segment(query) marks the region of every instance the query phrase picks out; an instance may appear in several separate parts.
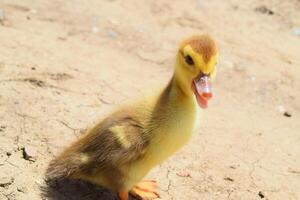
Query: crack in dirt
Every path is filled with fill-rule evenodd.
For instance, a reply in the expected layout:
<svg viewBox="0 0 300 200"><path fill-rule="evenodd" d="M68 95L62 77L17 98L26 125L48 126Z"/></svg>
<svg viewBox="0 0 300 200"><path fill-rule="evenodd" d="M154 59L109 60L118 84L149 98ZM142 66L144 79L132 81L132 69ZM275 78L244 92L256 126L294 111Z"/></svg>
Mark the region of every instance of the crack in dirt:
<svg viewBox="0 0 300 200"><path fill-rule="evenodd" d="M166 60L160 61L158 61L151 59L143 57L140 53L136 52L132 53L137 57L143 61L153 63L157 65L162 65L166 63Z"/></svg>
<svg viewBox="0 0 300 200"><path fill-rule="evenodd" d="M49 88L59 90L66 92L68 92L83 95L91 95L92 93L90 94L85 92L81 92L75 91L69 89L56 86L48 83L44 81L40 80L36 78L19 78L17 79L10 79L0 80L0 82L28 82L34 86L36 87L45 88Z"/></svg>
<svg viewBox="0 0 300 200"><path fill-rule="evenodd" d="M78 132L80 132L80 129L78 128L74 128L72 127L67 123L61 120L55 120L65 126L67 128L73 131L73 134L78 138L79 137L77 133Z"/></svg>
<svg viewBox="0 0 300 200"><path fill-rule="evenodd" d="M7 160L5 160L5 162L14 167L19 169L20 170L22 169L18 166L12 163Z"/></svg>
<svg viewBox="0 0 300 200"><path fill-rule="evenodd" d="M101 95L95 94L97 99L102 103L105 104L112 105L113 103L107 101L101 97L99 96Z"/></svg>
<svg viewBox="0 0 300 200"><path fill-rule="evenodd" d="M262 158L262 157L258 159L252 163L251 164L252 168L250 172L249 171L249 175L251 179L252 184L256 187L254 188L257 188L257 184L255 182L255 178L254 180L253 173L254 173L256 169L256 165Z"/></svg>
<svg viewBox="0 0 300 200"><path fill-rule="evenodd" d="M228 189L227 191L226 189L227 195L227 199L230 200L231 198L231 194L235 191L233 190Z"/></svg>
<svg viewBox="0 0 300 200"><path fill-rule="evenodd" d="M165 190L162 189L163 191L167 193L170 198L171 196L171 200L175 199L174 198L172 195L171 193L170 195L170 189L172 185L172 182L169 176L171 172L170 168L169 170L168 168L167 171L166 177L168 181L167 189Z"/></svg>
<svg viewBox="0 0 300 200"><path fill-rule="evenodd" d="M11 191L11 192L7 194L3 193L2 193L7 199L8 200L12 200L11 196L13 196L14 192L15 191Z"/></svg>
<svg viewBox="0 0 300 200"><path fill-rule="evenodd" d="M252 167L251 168L251 169L249 173L248 174L251 180L251 182L254 186L254 188L257 188L258 187L256 183L255 182L255 177L254 179L253 175L256 169L256 165L265 157L263 156L262 156L253 162L249 163L251 162L246 161L238 156L234 156L237 158L247 165Z"/></svg>

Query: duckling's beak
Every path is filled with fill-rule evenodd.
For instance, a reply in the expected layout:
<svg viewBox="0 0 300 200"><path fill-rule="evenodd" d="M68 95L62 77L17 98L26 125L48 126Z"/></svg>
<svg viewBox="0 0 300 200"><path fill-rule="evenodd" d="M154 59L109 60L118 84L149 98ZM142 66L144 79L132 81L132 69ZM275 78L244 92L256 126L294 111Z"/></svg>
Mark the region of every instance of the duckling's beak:
<svg viewBox="0 0 300 200"><path fill-rule="evenodd" d="M208 106L208 100L213 97L212 92L211 80L209 75L205 75L202 73L201 73L193 80L192 85L192 89L195 95L199 106L203 108L207 108Z"/></svg>

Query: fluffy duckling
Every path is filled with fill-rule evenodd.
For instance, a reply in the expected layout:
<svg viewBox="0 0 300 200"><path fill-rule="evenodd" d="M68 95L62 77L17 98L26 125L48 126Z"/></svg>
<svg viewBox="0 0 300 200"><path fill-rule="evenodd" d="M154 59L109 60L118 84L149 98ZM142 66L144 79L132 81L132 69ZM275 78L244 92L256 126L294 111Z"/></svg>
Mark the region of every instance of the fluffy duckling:
<svg viewBox="0 0 300 200"><path fill-rule="evenodd" d="M128 200L129 193L137 197L144 199L154 199L158 197L155 181L141 181L146 174L155 166L162 162L175 152L187 142L191 136L196 124L198 106L205 108L208 106L208 100L212 97L211 88L211 82L214 78L216 73L216 65L218 54L218 50L213 39L206 35L191 37L183 41L180 46L176 58L176 63L174 73L168 84L159 92L149 98L143 99L134 104L120 108L90 129L77 141L66 149L55 159L50 164L47 171L47 177L51 179L56 179L67 177L86 180L117 192L121 200Z"/></svg>

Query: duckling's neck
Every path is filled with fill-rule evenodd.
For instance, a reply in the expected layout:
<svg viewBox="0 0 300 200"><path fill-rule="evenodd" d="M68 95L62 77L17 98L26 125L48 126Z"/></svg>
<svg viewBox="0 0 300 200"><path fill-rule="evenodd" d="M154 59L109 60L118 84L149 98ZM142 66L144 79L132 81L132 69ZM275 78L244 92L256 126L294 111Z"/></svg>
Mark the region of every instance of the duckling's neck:
<svg viewBox="0 0 300 200"><path fill-rule="evenodd" d="M194 94L192 90L192 83L188 83L190 82L185 79L188 77L184 76L184 71L183 73L182 68L178 58L177 58L173 76L170 82L171 86L172 84L172 89L176 94L177 96L181 98L185 98L191 100L195 103L197 101L193 101L195 100Z"/></svg>
<svg viewBox="0 0 300 200"><path fill-rule="evenodd" d="M183 86L181 81L176 75L176 73L175 72L169 84L171 84L170 98L169 101L174 103L183 108L184 109L191 109L196 110L197 106L197 104L195 100L195 98L191 89L192 88L188 88L185 86Z"/></svg>
<svg viewBox="0 0 300 200"><path fill-rule="evenodd" d="M192 92L188 92L183 89L185 88L181 85L181 81L177 79L176 72L168 84L162 92L156 103L155 110L154 108L154 113L155 119L159 118L164 120L166 119L181 120L182 117L186 116L187 112L191 114L196 113L197 109L197 104L193 95Z"/></svg>
<svg viewBox="0 0 300 200"><path fill-rule="evenodd" d="M180 78L177 74L178 73L174 73L172 78L169 84L171 84L172 90L173 93L177 96L181 98L186 98L193 99L193 97L192 92L188 91L187 92L186 86L182 84L182 80Z"/></svg>

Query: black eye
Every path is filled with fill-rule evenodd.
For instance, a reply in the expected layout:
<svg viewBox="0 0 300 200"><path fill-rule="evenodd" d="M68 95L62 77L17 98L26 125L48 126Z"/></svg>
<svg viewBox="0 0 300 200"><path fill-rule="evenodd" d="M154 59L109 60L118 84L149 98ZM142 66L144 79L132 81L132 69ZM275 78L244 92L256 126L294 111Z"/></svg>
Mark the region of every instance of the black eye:
<svg viewBox="0 0 300 200"><path fill-rule="evenodd" d="M194 65L194 62L191 56L188 55L184 57L187 64L192 65Z"/></svg>

